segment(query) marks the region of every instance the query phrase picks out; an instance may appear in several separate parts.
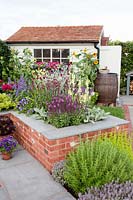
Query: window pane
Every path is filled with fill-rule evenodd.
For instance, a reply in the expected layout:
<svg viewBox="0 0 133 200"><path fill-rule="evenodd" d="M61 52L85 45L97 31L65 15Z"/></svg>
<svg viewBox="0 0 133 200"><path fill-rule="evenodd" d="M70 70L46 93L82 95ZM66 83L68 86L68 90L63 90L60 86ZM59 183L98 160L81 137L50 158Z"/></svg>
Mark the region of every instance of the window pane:
<svg viewBox="0 0 133 200"><path fill-rule="evenodd" d="M50 59L43 59L44 62L50 62Z"/></svg>
<svg viewBox="0 0 133 200"><path fill-rule="evenodd" d="M69 49L61 49L61 57L63 58L67 58L69 55Z"/></svg>
<svg viewBox="0 0 133 200"><path fill-rule="evenodd" d="M60 59L52 59L52 62L56 62L60 63Z"/></svg>
<svg viewBox="0 0 133 200"><path fill-rule="evenodd" d="M50 49L43 49L43 57L50 57Z"/></svg>
<svg viewBox="0 0 133 200"><path fill-rule="evenodd" d="M41 49L34 49L34 56L35 58L42 57L42 54Z"/></svg>
<svg viewBox="0 0 133 200"><path fill-rule="evenodd" d="M65 64L69 64L69 59L62 59L61 62Z"/></svg>
<svg viewBox="0 0 133 200"><path fill-rule="evenodd" d="M52 49L52 57L55 58L60 58L60 50L58 49Z"/></svg>
<svg viewBox="0 0 133 200"><path fill-rule="evenodd" d="M36 59L36 62L42 62L42 59Z"/></svg>

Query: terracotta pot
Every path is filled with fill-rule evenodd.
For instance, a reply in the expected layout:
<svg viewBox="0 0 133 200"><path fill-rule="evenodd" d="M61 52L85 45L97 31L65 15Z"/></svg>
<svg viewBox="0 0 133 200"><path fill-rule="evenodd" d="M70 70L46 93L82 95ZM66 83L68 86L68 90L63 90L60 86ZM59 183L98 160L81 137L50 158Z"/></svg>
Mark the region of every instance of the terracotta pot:
<svg viewBox="0 0 133 200"><path fill-rule="evenodd" d="M12 158L12 157L11 153L6 152L2 152L2 159L4 160L8 160Z"/></svg>

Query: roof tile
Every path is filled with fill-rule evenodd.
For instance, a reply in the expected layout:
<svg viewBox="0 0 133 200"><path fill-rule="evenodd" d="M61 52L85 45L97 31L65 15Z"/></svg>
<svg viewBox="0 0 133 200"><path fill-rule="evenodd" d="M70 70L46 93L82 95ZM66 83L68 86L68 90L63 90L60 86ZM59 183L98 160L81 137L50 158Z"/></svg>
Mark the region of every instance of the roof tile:
<svg viewBox="0 0 133 200"><path fill-rule="evenodd" d="M85 42L89 41L98 42L101 37L103 30L103 26L99 26L64 26L46 27L24 27L20 28L17 32L7 39L6 42L10 43L17 42L60 42Z"/></svg>

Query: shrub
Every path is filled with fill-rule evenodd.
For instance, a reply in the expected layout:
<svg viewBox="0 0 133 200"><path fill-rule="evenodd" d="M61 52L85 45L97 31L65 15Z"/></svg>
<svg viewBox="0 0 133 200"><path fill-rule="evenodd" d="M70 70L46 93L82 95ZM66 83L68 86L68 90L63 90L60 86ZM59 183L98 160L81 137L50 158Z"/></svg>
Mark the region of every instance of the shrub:
<svg viewBox="0 0 133 200"><path fill-rule="evenodd" d="M6 135L11 134L15 131L15 127L12 120L7 116L1 115L0 118L0 136L2 136Z"/></svg>
<svg viewBox="0 0 133 200"><path fill-rule="evenodd" d="M132 200L133 198L133 183L129 181L128 181L124 183L112 182L108 184L106 184L100 188L88 188L86 193L83 195L79 194L79 196L78 200L109 200Z"/></svg>
<svg viewBox="0 0 133 200"><path fill-rule="evenodd" d="M127 154L114 146L111 142L106 140L104 141L97 139L99 140L87 141L84 144L82 141L75 151L70 153L66 161L64 176L66 182L69 188L77 195L79 192L84 193L88 187L90 187L94 186L99 187L107 183L109 183L113 180L118 180L118 178L120 182L123 182L129 180L133 180L133 163Z"/></svg>
<svg viewBox="0 0 133 200"><path fill-rule="evenodd" d="M3 93L1 94L0 95L0 111L4 109L7 110L10 108L14 108L15 104L10 97L11 96L6 95L8 94Z"/></svg>
<svg viewBox="0 0 133 200"><path fill-rule="evenodd" d="M125 152L129 157L132 161L133 159L133 153L132 144L132 140L130 136L129 136L127 132L119 132L115 133L111 133L110 132L109 137L103 137L103 140L107 140L109 141L116 147L120 150Z"/></svg>

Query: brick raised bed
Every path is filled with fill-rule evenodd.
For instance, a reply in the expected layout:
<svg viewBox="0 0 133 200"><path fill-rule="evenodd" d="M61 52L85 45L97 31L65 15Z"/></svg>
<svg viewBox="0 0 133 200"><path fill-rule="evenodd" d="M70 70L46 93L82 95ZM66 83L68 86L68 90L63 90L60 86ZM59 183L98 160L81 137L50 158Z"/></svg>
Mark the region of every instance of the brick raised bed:
<svg viewBox="0 0 133 200"><path fill-rule="evenodd" d="M107 132L107 133L117 131L127 131L128 129L128 121L124 120L114 117L110 116L110 117L102 121L97 122L94 124L82 124L78 126L74 126L62 128L58 129L48 124L46 124L42 121L36 119L32 117L26 117L25 115L16 113L17 112L9 112L11 113L6 113L14 122L16 129L15 136L19 143L27 150L45 167L46 167L50 172L55 162L59 161L65 158L65 157L74 147L79 141L81 138L83 139L87 138L92 139L93 137L104 133Z"/></svg>

